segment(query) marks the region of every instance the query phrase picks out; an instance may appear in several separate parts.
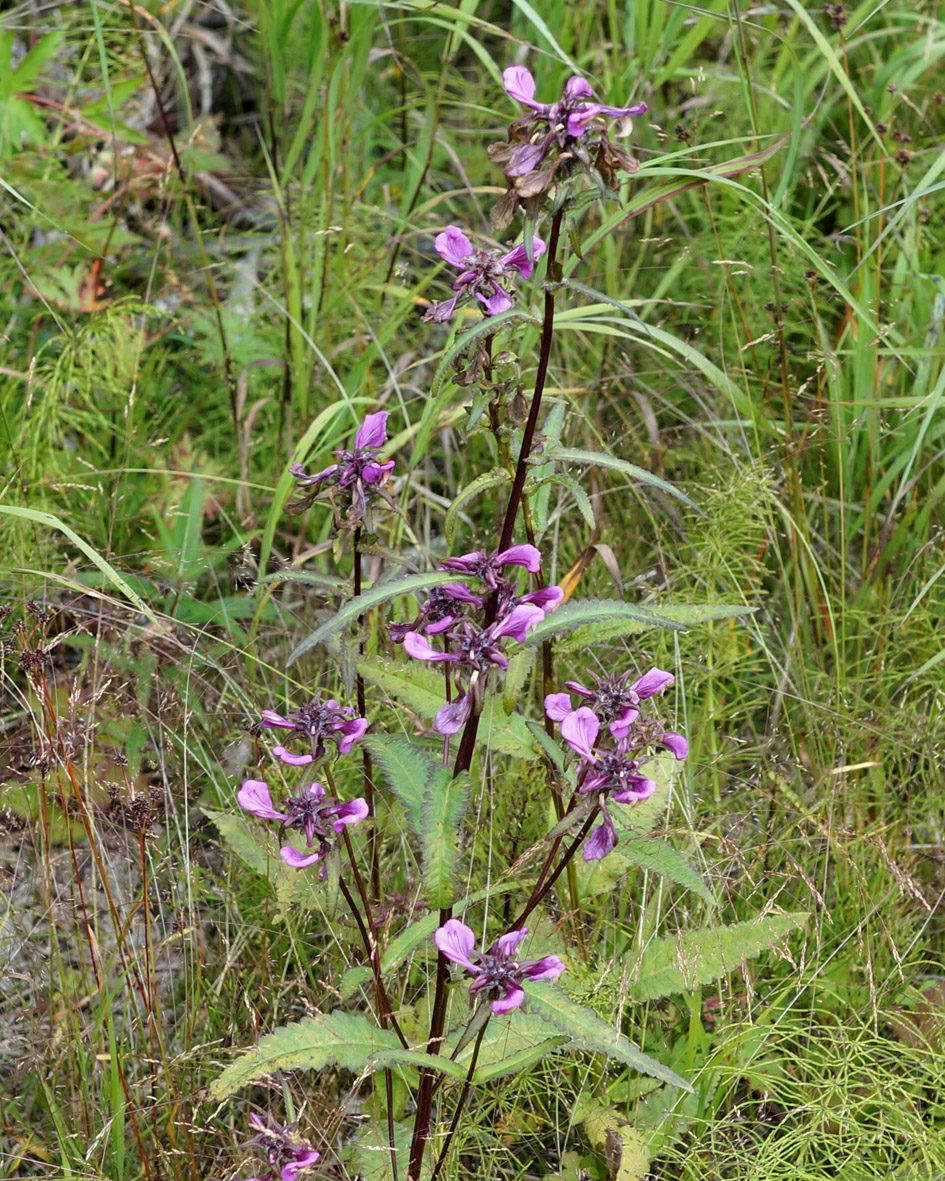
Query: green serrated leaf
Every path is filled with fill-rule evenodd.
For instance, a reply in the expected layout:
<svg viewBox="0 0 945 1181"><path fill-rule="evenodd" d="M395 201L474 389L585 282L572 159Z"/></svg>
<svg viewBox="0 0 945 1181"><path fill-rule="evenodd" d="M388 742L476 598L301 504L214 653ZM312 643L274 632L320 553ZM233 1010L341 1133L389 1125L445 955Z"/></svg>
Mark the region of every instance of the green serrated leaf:
<svg viewBox="0 0 945 1181"><path fill-rule="evenodd" d="M444 353L435 373L428 395L428 399L435 399L443 382L450 374L453 360L461 354L480 337L496 334L501 328L516 322L528 323L540 328L540 322L530 315L520 310L514 310L483 319L477 325L460 336L456 340Z"/></svg>
<svg viewBox="0 0 945 1181"><path fill-rule="evenodd" d="M362 1181L401 1181L407 1176L410 1146L412 1138L412 1126L402 1123L394 1122L394 1140L397 1164L396 1173L392 1163L386 1123L380 1126L372 1122L358 1131L353 1147L353 1166L352 1175L356 1174ZM421 1172L421 1181L426 1181L432 1170L429 1152L424 1159Z"/></svg>
<svg viewBox="0 0 945 1181"><path fill-rule="evenodd" d="M339 994L343 1000L350 1000L358 991L364 985L372 980L372 972L370 968L364 965L356 965L347 969L344 973L339 984Z"/></svg>
<svg viewBox="0 0 945 1181"><path fill-rule="evenodd" d="M537 1014L519 1010L507 1016L493 1015L490 1019L481 1042L473 1081L478 1084L526 1069L530 1065L566 1045L568 1040L565 1035L551 1033L548 1024ZM456 1055L456 1061L467 1070L473 1047L473 1039ZM462 1030L456 1030L447 1039L445 1050L454 1051Z"/></svg>
<svg viewBox="0 0 945 1181"><path fill-rule="evenodd" d="M403 739L378 735L368 735L361 739L379 765L388 785L406 809L409 826L416 835L421 835L423 825L422 812L424 800L424 785L440 766L431 756L414 744Z"/></svg>
<svg viewBox="0 0 945 1181"><path fill-rule="evenodd" d="M528 729L541 749L549 758L558 771L564 772L566 757L564 749L550 737L541 724L531 720L525 720Z"/></svg>
<svg viewBox="0 0 945 1181"><path fill-rule="evenodd" d="M509 666L505 673L503 681L502 703L504 712L508 715L512 714L518 701L523 687L534 665L537 655L537 650L532 647L521 646L509 657Z"/></svg>
<svg viewBox="0 0 945 1181"><path fill-rule="evenodd" d="M657 627L680 631L685 630L684 624L647 608L613 599L570 600L547 616L534 627L527 637L525 643L532 645L552 637L556 637L580 627L585 628L591 637L597 638L596 628L600 625L628 622L638 629Z"/></svg>
<svg viewBox="0 0 945 1181"><path fill-rule="evenodd" d="M554 446L545 450L544 456L564 462L578 463L610 469L649 486L655 487L667 494L680 500L700 514L705 515L691 499L669 482L635 465L606 453Z"/></svg>
<svg viewBox="0 0 945 1181"><path fill-rule="evenodd" d="M321 1014L280 1028L261 1039L257 1046L245 1052L211 1083L210 1092L216 1100L224 1099L243 1086L260 1081L275 1071L293 1069L320 1069L331 1064L356 1073L370 1069L377 1051L396 1051L402 1048L393 1031L381 1029L363 1015L346 1013L337 1010L329 1014Z"/></svg>
<svg viewBox="0 0 945 1181"><path fill-rule="evenodd" d="M439 765L424 786L421 837L424 892L428 908L439 909L451 906L455 900L454 883L459 847L459 828L468 805L470 788L468 774L464 773L454 779L449 768Z"/></svg>
<svg viewBox="0 0 945 1181"><path fill-rule="evenodd" d="M239 857L248 867L261 876L274 877L281 862L268 853L266 846L267 838L265 828L258 823L251 823L243 815L205 810L205 815L214 825L227 847Z"/></svg>
<svg viewBox="0 0 945 1181"><path fill-rule="evenodd" d="M757 608L740 605L716 604L661 604L655 609L661 619L671 620L675 624L686 627L717 620L732 619L753 613ZM644 632L649 626L627 618L616 618L610 622L598 621L586 626L577 627L561 642L560 649L562 653L578 650L592 644L599 644L623 636Z"/></svg>
<svg viewBox="0 0 945 1181"><path fill-rule="evenodd" d="M394 598L458 580L456 574L449 572L431 572L391 580L369 590L349 602L296 646L288 660L289 665L310 649L353 623L368 610Z"/></svg>
<svg viewBox="0 0 945 1181"><path fill-rule="evenodd" d="M644 1181L649 1169L650 1159L646 1138L621 1114L614 1109L592 1104L581 1104L575 1114L584 1127L590 1143L599 1149L605 1151L610 1169L611 1181Z"/></svg>
<svg viewBox="0 0 945 1181"><path fill-rule="evenodd" d="M444 529L447 545L452 546L459 521L459 514L463 507L482 492L489 488L501 486L510 482L511 476L505 468L497 468L480 475L458 493L454 498L444 520Z"/></svg>
<svg viewBox="0 0 945 1181"><path fill-rule="evenodd" d="M590 528L594 529L596 525L596 519L590 498L585 490L579 482L573 478L558 473L536 481L534 486L541 487L550 484L558 488L563 487L569 489L574 496L578 508L583 518Z"/></svg>
<svg viewBox="0 0 945 1181"><path fill-rule="evenodd" d="M635 980L629 986L628 995L631 1000L642 1001L690 991L699 985L706 984L730 972L737 971L745 959L749 959L784 942L790 934L805 927L809 915L804 911L789 914L768 916L735 924L706 928L652 941L645 950Z"/></svg>
<svg viewBox="0 0 945 1181"><path fill-rule="evenodd" d="M692 891L714 908L717 902L707 884L678 851L664 840L658 840L636 833L620 832L619 844L603 861L588 864L584 872L579 874L580 893L584 897L610 891L618 878L631 867L640 868L683 886Z"/></svg>
<svg viewBox="0 0 945 1181"><path fill-rule="evenodd" d="M397 701L405 705L417 715L418 719L431 719L444 702L443 678L442 674L417 661L405 662L388 662L374 658L360 661L357 669L368 682L387 693Z"/></svg>
<svg viewBox="0 0 945 1181"><path fill-rule="evenodd" d="M574 1047L605 1054L640 1072L687 1091L692 1089L688 1083L663 1064L642 1052L594 1012L574 1002L559 986L548 981L533 981L528 984L527 997L530 1010L536 1012L562 1033L566 1034Z"/></svg>

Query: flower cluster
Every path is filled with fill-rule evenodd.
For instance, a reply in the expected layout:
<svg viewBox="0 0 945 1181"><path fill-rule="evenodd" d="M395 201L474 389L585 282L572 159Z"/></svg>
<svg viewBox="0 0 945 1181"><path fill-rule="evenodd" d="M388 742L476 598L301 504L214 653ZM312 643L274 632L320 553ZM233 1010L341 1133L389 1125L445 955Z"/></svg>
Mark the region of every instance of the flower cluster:
<svg viewBox="0 0 945 1181"><path fill-rule="evenodd" d="M290 711L284 716L271 709L263 710L260 726L272 729L281 729L291 732L290 737L306 740L310 749L305 754L293 754L283 745L274 746L273 753L284 763L295 766L307 765L322 759L326 754L325 740L334 741L340 754L347 754L368 729L369 722L364 718L357 717L353 708L349 706L342 707L337 700L330 699L324 703L317 697L306 705Z"/></svg>
<svg viewBox="0 0 945 1181"><path fill-rule="evenodd" d="M462 966L475 977L469 990L473 996L484 990L496 996L491 1003L492 1013L498 1015L508 1013L519 1007L526 997L522 985L525 980L556 979L566 968L559 956L553 955L534 961L521 963L514 958L517 948L528 932L524 927L501 936L487 952L479 953L474 950L476 942L474 931L457 919L450 919L434 933L434 941L438 949L446 958Z"/></svg>
<svg viewBox="0 0 945 1181"><path fill-rule="evenodd" d="M370 511L379 496L392 508L397 507L382 487L394 466L394 461L379 462L375 452L386 443L386 422L390 414L384 410L366 416L356 432L354 449L333 452L338 461L314 475L308 475L298 463L290 464L290 470L300 489L312 489L306 495L286 506L286 513L297 516L311 505L324 487L328 488L338 528L356 529L364 520L372 532ZM345 506L345 516L341 516L341 508Z"/></svg>
<svg viewBox="0 0 945 1181"><path fill-rule="evenodd" d="M475 595L465 582L434 588L412 624L389 624L390 635L414 659L451 665L459 695L438 709L433 726L442 735L456 734L481 706L488 675L493 666L505 670L509 662L503 651L505 638L522 643L530 630L564 599L560 587L549 587L518 595L514 583L502 574L503 567L516 564L535 574L540 568L540 553L534 545L518 545L493 555L480 550L443 561L440 568L478 580L487 594ZM481 619L488 600L495 595L495 618L486 626ZM444 650L434 649L427 636L440 636Z"/></svg>
<svg viewBox="0 0 945 1181"><path fill-rule="evenodd" d="M274 809L267 784L257 780L246 780L237 795L238 802L243 809L261 818L280 821L280 837L286 829L296 829L304 832L307 846L313 849L317 841L318 847L314 853L305 854L288 845L280 848L280 857L285 864L293 868L302 869L324 860L332 848L333 838L347 826L356 824L368 817L368 805L363 798L342 802L326 795L324 787L318 782L311 783L297 796L287 799L284 812ZM323 880L327 874L326 865L321 865L318 879Z"/></svg>
<svg viewBox="0 0 945 1181"><path fill-rule="evenodd" d="M679 760L685 759L689 746L683 736L666 728L661 720L642 718L639 706L642 701L662 691L675 681L672 675L655 668L629 684L630 674L598 679L594 689L573 681L565 682L568 688L589 703L573 709L568 693L549 694L545 700L546 716L560 723L562 737L582 761L578 770L577 789L580 794L598 793L601 822L584 843L582 854L585 861L599 860L607 856L618 843L617 831L607 807L607 801L626 804L637 803L650 797L656 789L656 782L638 773L647 760L647 750L653 746L664 746ZM597 746L602 723L607 724L613 744Z"/></svg>
<svg viewBox="0 0 945 1181"><path fill-rule="evenodd" d="M615 190L617 181L616 170L632 173L640 166L624 148L611 140L609 124L616 121L618 139L630 134L632 117L647 112L644 102L625 107L614 107L595 102L589 84L579 76L570 77L560 98L552 104L537 102L534 97L536 88L535 80L527 67L508 67L503 74L503 85L508 95L527 108L527 112L509 126L508 142L489 145L490 160L500 165L512 184L492 215L494 227L500 231L510 223L521 200L532 216L550 188L558 181L581 169L589 174L603 192Z"/></svg>
<svg viewBox="0 0 945 1181"><path fill-rule="evenodd" d="M529 279L533 272L534 262L545 252L545 243L537 236L532 238L530 255L524 242L503 255L497 250L475 249L467 236L457 227L450 225L435 238L435 248L444 260L462 271L452 286L458 294L447 300L434 302L423 316L425 321L445 322L450 319L456 307L474 298L482 304L486 315L494 316L513 308L513 300L508 291L516 273L523 278Z"/></svg>
<svg viewBox="0 0 945 1181"><path fill-rule="evenodd" d="M248 1119L256 1134L247 1143L247 1147L252 1148L265 1157L269 1170L262 1174L244 1180L246 1181L295 1181L298 1175L318 1162L321 1155L294 1134L296 1125L281 1126L277 1124L267 1124L253 1112Z"/></svg>

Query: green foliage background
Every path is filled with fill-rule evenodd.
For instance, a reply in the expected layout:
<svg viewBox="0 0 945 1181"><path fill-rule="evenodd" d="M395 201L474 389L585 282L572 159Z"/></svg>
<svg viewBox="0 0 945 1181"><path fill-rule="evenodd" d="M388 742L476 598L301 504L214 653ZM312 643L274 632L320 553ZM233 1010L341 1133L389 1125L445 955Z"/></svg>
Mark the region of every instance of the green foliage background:
<svg viewBox="0 0 945 1181"><path fill-rule="evenodd" d="M658 1178L936 1178L943 1172L943 721L945 286L945 9L933 0L823 12L791 0L749 9L721 0L694 7L654 0L347 4L119 5L20 5L0 15L0 587L18 617L31 597L50 606L53 702L89 807L83 827L75 784L42 791L42 706L4 649L0 781L4 907L0 1127L3 1175L85 1178L245 1176L246 1107L216 1107L206 1090L233 1055L268 1031L361 997L356 946L331 892L277 875L234 810L235 787L256 753L244 727L265 707L350 683L354 658L336 644L287 658L351 591L349 568L331 561L328 510L286 519L290 460L317 463L346 441L365 410L390 409L403 512L381 539L420 571L445 550L445 509L495 461L482 439L464 440L467 405L443 364L458 333L419 323L423 306L449 289L432 238L451 221L483 236L502 180L484 153L516 111L499 86L502 68L524 60L548 97L578 68L608 102L647 101L630 141L643 166L614 206L588 206L566 274L602 297L563 292L549 390L567 412L561 448L577 485L551 479L538 507L555 577L587 555L579 593L659 614L662 604L740 604L748 615L599 644L589 658L563 644L561 674L655 664L676 669L678 725L691 739L691 758L659 825L709 883L705 895L631 857L582 884L594 964L568 973L633 1043L694 1082L693 1097L588 1058L580 1069L553 1056L476 1094L455 1176L619 1176L602 1145L601 1107L645 1139L641 1169ZM382 1113L374 1095L355 1099L350 1077L331 1067L252 1091L252 1107L295 1118L327 1156L357 1139L362 1172ZM807 932L709 978L684 971L697 928L809 911ZM481 822L512 860L536 835L521 818L544 807L543 784L526 774L490 797ZM484 481L450 513L453 552L489 541L501 486ZM685 976L686 991L652 1000L633 991L633 968L645 953ZM603 449L685 492L702 515L624 470L587 469L579 455ZM414 883L407 832L384 832L392 888L409 896ZM406 693L371 653L365 670L381 702ZM132 800L151 799L155 812L148 839L139 841ZM516 321L513 340L531 358L537 328Z"/></svg>

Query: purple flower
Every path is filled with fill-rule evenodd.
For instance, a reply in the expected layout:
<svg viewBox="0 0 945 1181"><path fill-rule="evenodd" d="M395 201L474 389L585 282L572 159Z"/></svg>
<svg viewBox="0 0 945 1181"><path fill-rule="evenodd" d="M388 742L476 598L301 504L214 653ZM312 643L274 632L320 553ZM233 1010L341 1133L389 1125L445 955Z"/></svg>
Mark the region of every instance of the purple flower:
<svg viewBox="0 0 945 1181"><path fill-rule="evenodd" d="M340 754L347 754L367 730L369 724L366 719L354 716L354 708L341 705L333 698L323 703L317 698L284 716L273 710L262 711L260 726L267 728L291 731L293 737L307 739L310 750L303 754L292 753L283 745L274 746L273 752L281 761L294 766L302 766L321 760L326 755L325 744L328 739L334 742Z"/></svg>
<svg viewBox="0 0 945 1181"><path fill-rule="evenodd" d="M304 854L289 846L280 848L280 856L284 863L294 868L301 869L323 860L331 850L333 837L342 832L346 826L356 824L368 816L368 805L362 797L345 803L326 796L324 786L313 781L299 796L288 798L283 812L277 811L273 806L268 787L264 781L250 780L244 782L238 794L238 802L243 809L261 818L280 821L280 836L287 829L297 829L304 832L307 846L312 849L318 841L318 848L313 854ZM324 865L319 877L325 878Z"/></svg>
<svg viewBox="0 0 945 1181"><path fill-rule="evenodd" d="M562 738L581 759L577 780L577 791L581 794L597 793L601 824L588 836L581 853L586 861L598 860L606 856L618 843L617 831L607 807L608 801L631 805L649 798L656 789L656 782L639 773L646 760L645 749L658 744L666 748L678 759L686 758L688 744L682 735L665 729L662 721L642 718L638 706L646 699L664 690L674 679L670 673L654 668L629 685L629 675L599 679L594 690L576 681L566 682L568 688L589 703L574 709L567 693L548 694L545 699L546 716L560 723ZM608 723L609 743L598 745L602 722Z"/></svg>
<svg viewBox="0 0 945 1181"><path fill-rule="evenodd" d="M499 587L502 568L507 565L520 565L532 573L537 573L540 569L540 553L535 546L528 544L519 544L499 553L489 554L484 551L473 551L462 556L445 559L440 566L441 570L458 572L476 577L491 590L495 590Z"/></svg>
<svg viewBox="0 0 945 1181"><path fill-rule="evenodd" d="M608 722L611 733L615 739L627 738L640 713L637 707L640 702L662 691L675 682L672 674L653 668L628 686L629 672L617 677L597 678L596 688L591 689L576 681L566 681L566 687L586 700L600 719ZM573 710L568 694L549 694L545 699L546 715L559 723ZM678 759L685 758L687 745L680 735L668 730L655 740L671 749Z"/></svg>
<svg viewBox="0 0 945 1181"><path fill-rule="evenodd" d="M584 135L589 124L600 117L621 121L619 136L629 135L630 127L626 125L633 116L642 115L647 111L647 104L643 102L624 108L613 107L585 101L592 98L592 89L583 78L574 75L570 78L560 99L551 105L534 101L536 86L534 78L526 66L508 67L503 73L503 84L507 94L515 100L531 109L537 118L553 127L564 123L568 136L577 139ZM507 174L513 174L506 168Z"/></svg>
<svg viewBox="0 0 945 1181"><path fill-rule="evenodd" d="M299 1174L318 1162L321 1155L295 1134L296 1125L281 1126L273 1122L267 1124L254 1113L249 1116L250 1125L257 1133L247 1142L247 1146L252 1148L265 1157L270 1169L266 1172L243 1181L295 1181Z"/></svg>
<svg viewBox="0 0 945 1181"><path fill-rule="evenodd" d="M475 977L470 987L470 994L475 995L484 989L499 996L491 1002L492 1013L498 1015L508 1013L519 1007L526 997L522 984L524 980L556 979L566 968L558 956L547 956L535 961L520 963L514 957L520 943L528 932L526 927L502 935L486 953L479 953L474 950L476 941L472 930L457 919L450 919L435 932L434 941L439 951L447 958L463 967Z"/></svg>
<svg viewBox="0 0 945 1181"><path fill-rule="evenodd" d="M345 524L349 528L358 527L378 497L382 497L390 506L394 504L382 487L394 465L394 461L379 462L374 453L386 443L386 423L390 412L380 411L366 416L357 431L353 450L344 449L333 453L339 460L314 475L308 475L298 463L290 464L290 470L300 488L313 491L285 507L289 515L298 515L312 504L324 485L329 487L333 505L336 510L336 524L341 527L337 490L348 490Z"/></svg>
<svg viewBox="0 0 945 1181"><path fill-rule="evenodd" d="M545 243L536 236L532 238L531 259L523 242L501 256L498 250L475 249L465 234L458 227L450 225L435 238L435 248L443 259L462 271L452 286L458 294L448 300L433 303L424 316L424 320L442 322L449 320L457 306L474 298L482 304L487 315L494 316L511 309L514 303L507 290L514 277L513 272L526 279L532 276L535 260L545 252Z"/></svg>
<svg viewBox="0 0 945 1181"><path fill-rule="evenodd" d="M493 162L501 166L511 185L492 213L492 224L499 233L509 225L521 203L529 216L537 216L553 185L582 170L597 184L602 198L615 193L618 170L631 173L640 168L636 160L610 138L611 124L616 121L616 138L630 134L632 116L643 114L647 109L645 102L623 107L613 107L594 101L590 86L584 79L574 75L567 83L560 98L551 104L535 101L536 82L527 67L517 66L505 69L502 80L507 93L527 110L509 126L508 142L489 145L488 153Z"/></svg>

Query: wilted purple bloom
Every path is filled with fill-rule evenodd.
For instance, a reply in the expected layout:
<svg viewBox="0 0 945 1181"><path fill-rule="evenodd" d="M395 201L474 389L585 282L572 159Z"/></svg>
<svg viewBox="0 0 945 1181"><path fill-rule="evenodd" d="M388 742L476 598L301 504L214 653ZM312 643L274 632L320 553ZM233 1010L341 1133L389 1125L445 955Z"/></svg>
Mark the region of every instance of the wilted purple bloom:
<svg viewBox="0 0 945 1181"><path fill-rule="evenodd" d="M611 745L598 745L602 719L589 705L572 709L569 694L550 694L545 698L546 715L560 723L562 737L583 762L578 770L577 791L583 795L597 792L601 823L584 842L582 854L586 861L598 860L606 856L617 844L617 832L607 807L608 802L631 804L650 798L657 783L639 772L647 759L638 757L651 745L663 745L679 760L687 755L687 743L681 735L664 729L661 722L643 720L634 704L666 687L672 680L671 675L654 669L628 688L625 677L598 684L618 687L619 691L610 696L589 689L577 682L567 682L570 689L594 703L604 715L617 716L609 725Z"/></svg>
<svg viewBox="0 0 945 1181"><path fill-rule="evenodd" d="M522 566L531 573L537 573L540 569L540 553L535 546L528 544L519 544L498 553L489 554L485 551L473 551L465 555L445 559L440 566L441 570L452 571L476 577L492 590L498 589L502 568L507 565L515 565Z"/></svg>
<svg viewBox="0 0 945 1181"><path fill-rule="evenodd" d="M379 462L375 453L386 441L386 423L390 412L380 411L366 416L357 431L354 448L335 451L338 461L314 475L307 474L298 462L291 464L289 470L295 478L299 488L313 490L301 499L286 506L286 511L291 515L298 515L312 504L324 485L329 487L337 523L341 526L337 489L350 490L347 500L346 524L348 528L357 527L365 517L374 501L379 496L393 504L382 486L394 465L394 461Z"/></svg>
<svg viewBox="0 0 945 1181"><path fill-rule="evenodd" d="M458 227L450 225L435 238L435 248L443 259L462 271L452 286L458 294L448 300L433 303L424 316L427 321L445 322L451 317L458 304L475 298L482 304L487 315L494 316L511 309L514 303L507 289L514 278L513 271L525 279L531 278L535 260L545 252L545 244L538 236L533 237L530 258L523 242L504 254L497 250L476 249L465 234Z"/></svg>
<svg viewBox="0 0 945 1181"><path fill-rule="evenodd" d="M450 919L434 933L434 941L439 951L451 961L460 965L475 977L470 987L470 994L474 995L484 990L502 995L491 1001L492 1013L498 1015L508 1013L519 1007L526 997L522 984L526 980L556 979L566 968L559 956L551 955L535 961L520 963L513 958L518 947L528 931L526 927L502 935L486 953L475 952L476 939L472 930L457 919Z"/></svg>
<svg viewBox="0 0 945 1181"><path fill-rule="evenodd" d="M266 1172L243 1181L295 1181L298 1175L318 1162L321 1155L295 1134L296 1125L283 1126L273 1123L267 1124L254 1113L249 1116L250 1125L257 1133L246 1144L265 1157L270 1169Z"/></svg>
<svg viewBox="0 0 945 1181"><path fill-rule="evenodd" d="M509 225L521 202L529 216L536 216L553 185L577 171L584 171L596 182L603 196L616 189L617 171L634 172L640 166L624 149L610 140L610 124L616 120L616 136L620 138L630 134L632 117L648 110L643 102L624 107L613 107L594 101L590 86L582 77L574 76L568 81L560 98L551 104L535 101L535 79L525 66L508 67L503 74L504 89L511 97L528 109L510 125L507 142L489 145L488 154L495 164L500 164L512 184L492 213L493 226L499 232Z"/></svg>
<svg viewBox="0 0 945 1181"><path fill-rule="evenodd" d="M323 703L316 697L308 704L291 711L285 717L273 710L263 710L260 725L272 729L283 729L291 732L294 737L307 739L309 750L302 754L292 753L283 744L273 747L273 753L285 763L295 766L307 765L324 758L326 740L334 741L340 754L347 754L368 729L368 720L356 716L353 707L341 707L338 701L331 699Z"/></svg>
<svg viewBox="0 0 945 1181"><path fill-rule="evenodd" d="M304 832L307 846L312 849L318 840L319 848L313 854L304 854L289 846L280 848L280 856L284 863L294 868L304 868L324 859L331 850L333 837L342 832L346 826L356 824L368 816L368 805L362 797L345 803L326 796L324 787L316 782L309 784L299 796L288 798L284 811L278 811L273 806L268 787L264 781L246 780L238 793L238 802L243 809L261 818L280 821L280 835L287 829L297 829ZM323 866L320 877L326 876Z"/></svg>
<svg viewBox="0 0 945 1181"><path fill-rule="evenodd" d="M596 118L603 117L622 121L618 135L629 135L630 127L624 125L631 117L644 114L648 108L644 102L621 108L585 101L593 97L591 88L584 78L575 75L570 78L560 99L551 105L534 101L536 86L534 78L526 66L508 67L503 73L503 86L510 97L531 109L536 117L553 128L563 124L569 136L576 139L584 135L589 123ZM521 170L530 171L534 164ZM509 175L513 175L510 169L505 169Z"/></svg>

